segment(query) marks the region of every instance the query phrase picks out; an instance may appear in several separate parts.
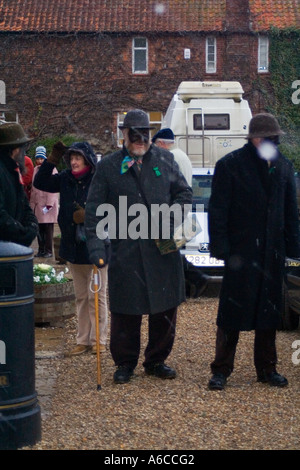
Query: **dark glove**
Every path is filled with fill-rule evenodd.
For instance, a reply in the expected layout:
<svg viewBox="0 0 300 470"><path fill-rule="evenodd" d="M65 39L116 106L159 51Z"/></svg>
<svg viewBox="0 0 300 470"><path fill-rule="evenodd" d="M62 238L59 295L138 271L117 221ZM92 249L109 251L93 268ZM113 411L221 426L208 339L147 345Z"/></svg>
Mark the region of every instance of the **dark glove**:
<svg viewBox="0 0 300 470"><path fill-rule="evenodd" d="M57 166L68 148L68 147L64 145L60 140L59 142L55 143L52 149L52 151L47 160L49 162L56 166Z"/></svg>
<svg viewBox="0 0 300 470"><path fill-rule="evenodd" d="M110 243L109 239L106 239L102 241L101 246L99 242L99 245L97 249L98 250L94 250L90 253L89 258L90 262L94 265L101 269L102 268L104 267L109 263L110 259L111 250Z"/></svg>
<svg viewBox="0 0 300 470"><path fill-rule="evenodd" d="M78 208L74 211L73 216L73 220L75 223L76 224L84 223L85 213L85 209L81 208L83 207L78 206Z"/></svg>

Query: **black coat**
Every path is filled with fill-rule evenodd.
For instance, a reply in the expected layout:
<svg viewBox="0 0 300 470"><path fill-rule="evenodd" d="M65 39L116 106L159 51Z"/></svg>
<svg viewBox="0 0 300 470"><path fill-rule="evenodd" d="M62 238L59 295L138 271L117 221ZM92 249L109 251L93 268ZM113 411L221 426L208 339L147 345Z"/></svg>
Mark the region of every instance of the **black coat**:
<svg viewBox="0 0 300 470"><path fill-rule="evenodd" d="M225 260L225 271L221 289L217 323L222 328L241 330L276 328L280 321L285 256L300 257L299 227L294 172L291 162L280 154L269 169L267 162L258 157L256 149L250 142L242 148L227 155L217 162L213 179L211 196L209 206L209 220L210 248L212 256Z"/></svg>
<svg viewBox="0 0 300 470"><path fill-rule="evenodd" d="M30 246L38 232L38 222L29 204L28 199L19 178L18 168L16 162L10 157L2 154L0 157L0 236L1 240L8 241L26 246Z"/></svg>
<svg viewBox="0 0 300 470"><path fill-rule="evenodd" d="M175 307L185 300L185 289L183 267L179 251L163 255L159 251L154 240L146 237L134 239L121 233L117 230L116 237L111 238L111 258L108 271L110 308L112 312L138 315L162 312ZM97 208L101 205L107 203L116 210L116 217L117 223L126 216L126 210L119 214L119 197L123 196L128 208L136 204L146 205L136 182L135 175L139 178L146 198L149 205L166 203L168 206L177 203L181 205L192 203L192 191L181 173L177 164L172 154L152 145L148 152L144 155L142 168L140 173L133 167L125 173L121 174L121 164L125 154L124 149L105 157L97 164L95 176L90 187L86 210L85 224L89 249L91 251L103 250L103 242L97 238L96 227L102 217L96 214ZM135 217L128 216L126 227L126 231Z"/></svg>
<svg viewBox="0 0 300 470"><path fill-rule="evenodd" d="M46 160L41 166L35 177L33 184L37 189L52 193L60 193L58 221L61 233L61 240L59 252L60 257L74 264L90 264L86 243L85 241L79 242L76 241L76 230L77 226L73 220L73 213L75 209L75 202L84 208L86 203L90 183L93 175L92 171L87 174L82 178L78 179L73 176L70 169L66 169L56 174L52 175L54 165Z"/></svg>

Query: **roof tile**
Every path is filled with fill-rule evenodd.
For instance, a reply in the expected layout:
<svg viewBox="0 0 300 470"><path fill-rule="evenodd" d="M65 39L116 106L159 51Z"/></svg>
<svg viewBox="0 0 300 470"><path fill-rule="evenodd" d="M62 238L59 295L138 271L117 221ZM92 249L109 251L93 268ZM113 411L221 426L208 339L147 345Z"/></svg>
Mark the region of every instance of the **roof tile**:
<svg viewBox="0 0 300 470"><path fill-rule="evenodd" d="M226 21L226 0L83 0L0 0L0 31L12 32L16 31L29 32L164 32L222 31ZM261 31L266 30L273 26L280 28L296 27L300 29L300 0L249 0L251 28L255 31Z"/></svg>

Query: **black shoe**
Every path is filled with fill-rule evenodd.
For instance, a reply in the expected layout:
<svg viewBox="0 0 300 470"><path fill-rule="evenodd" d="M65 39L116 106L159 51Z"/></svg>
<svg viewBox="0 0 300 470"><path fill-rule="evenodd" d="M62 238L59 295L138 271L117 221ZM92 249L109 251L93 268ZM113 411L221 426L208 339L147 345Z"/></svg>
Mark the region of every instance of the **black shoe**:
<svg viewBox="0 0 300 470"><path fill-rule="evenodd" d="M210 390L223 390L225 385L226 385L227 379L224 374L220 373L215 373L210 380L208 386Z"/></svg>
<svg viewBox="0 0 300 470"><path fill-rule="evenodd" d="M42 255L40 255L44 258L48 258L52 257L52 253L45 253Z"/></svg>
<svg viewBox="0 0 300 470"><path fill-rule="evenodd" d="M40 251L33 256L35 257L44 257L45 252L44 254L44 252L40 252Z"/></svg>
<svg viewBox="0 0 300 470"><path fill-rule="evenodd" d="M114 374L113 378L115 383L119 384L128 383L133 374L133 368L126 366L118 366L118 367Z"/></svg>
<svg viewBox="0 0 300 470"><path fill-rule="evenodd" d="M279 374L275 371L269 373L263 372L258 375L257 381L259 382L268 383L272 386L283 387L287 385L288 385L288 380L283 376Z"/></svg>
<svg viewBox="0 0 300 470"><path fill-rule="evenodd" d="M151 375L164 379L172 379L176 377L176 371L170 367L163 363L157 363L159 364L155 364L152 366L145 367L145 372L147 375Z"/></svg>

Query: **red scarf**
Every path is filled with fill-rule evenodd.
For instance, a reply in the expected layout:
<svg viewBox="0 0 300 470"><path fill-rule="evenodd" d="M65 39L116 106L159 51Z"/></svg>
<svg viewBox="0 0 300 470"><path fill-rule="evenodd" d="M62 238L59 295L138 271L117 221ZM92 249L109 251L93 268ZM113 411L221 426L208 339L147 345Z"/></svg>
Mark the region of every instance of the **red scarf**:
<svg viewBox="0 0 300 470"><path fill-rule="evenodd" d="M71 171L72 175L76 178L80 178L86 174L91 170L91 166L85 166L81 171L77 172L75 172Z"/></svg>

